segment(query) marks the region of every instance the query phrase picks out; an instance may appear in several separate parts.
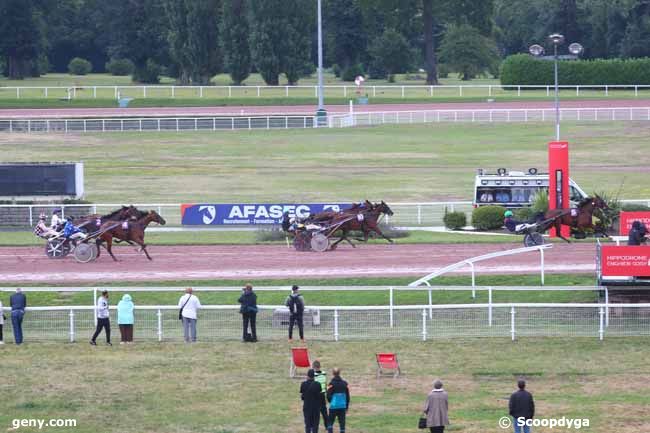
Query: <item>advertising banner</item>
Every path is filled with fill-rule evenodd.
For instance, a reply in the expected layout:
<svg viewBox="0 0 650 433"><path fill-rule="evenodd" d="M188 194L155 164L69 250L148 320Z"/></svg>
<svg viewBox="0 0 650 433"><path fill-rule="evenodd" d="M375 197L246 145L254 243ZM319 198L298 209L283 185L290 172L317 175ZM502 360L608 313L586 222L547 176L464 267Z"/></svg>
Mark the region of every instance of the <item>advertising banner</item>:
<svg viewBox="0 0 650 433"><path fill-rule="evenodd" d="M327 210L339 211L351 207L351 203L311 203L307 204L181 204L182 225L253 225L280 224L284 213L288 211L290 217L304 218L313 213L317 213Z"/></svg>
<svg viewBox="0 0 650 433"><path fill-rule="evenodd" d="M622 236L628 235L634 221L639 221L646 226L646 228L650 229L650 212L646 211L628 212L620 212L620 223L619 234Z"/></svg>
<svg viewBox="0 0 650 433"><path fill-rule="evenodd" d="M616 276L645 277L650 276L650 246L603 246L601 249L601 270L602 276Z"/></svg>

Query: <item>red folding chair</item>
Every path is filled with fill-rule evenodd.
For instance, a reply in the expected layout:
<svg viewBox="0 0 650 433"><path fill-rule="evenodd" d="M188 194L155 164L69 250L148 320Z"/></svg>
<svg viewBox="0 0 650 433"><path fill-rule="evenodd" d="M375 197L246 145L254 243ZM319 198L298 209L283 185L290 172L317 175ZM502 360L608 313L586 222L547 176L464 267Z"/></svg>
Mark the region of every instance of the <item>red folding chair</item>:
<svg viewBox="0 0 650 433"><path fill-rule="evenodd" d="M389 374L395 377L399 376L401 373L399 362L395 353L376 353L376 359L378 368L377 373L377 379L383 374ZM393 370L391 372L386 370Z"/></svg>
<svg viewBox="0 0 650 433"><path fill-rule="evenodd" d="M307 348L292 348L292 357L290 361L290 365L289 374L291 378L295 377L298 368L311 368L311 364Z"/></svg>

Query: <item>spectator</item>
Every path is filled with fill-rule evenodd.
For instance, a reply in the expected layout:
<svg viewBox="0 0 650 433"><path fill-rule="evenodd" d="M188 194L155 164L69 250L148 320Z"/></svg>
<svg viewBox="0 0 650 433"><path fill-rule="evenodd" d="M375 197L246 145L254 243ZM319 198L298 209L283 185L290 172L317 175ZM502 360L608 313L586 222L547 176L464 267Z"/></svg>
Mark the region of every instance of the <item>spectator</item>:
<svg viewBox="0 0 650 433"><path fill-rule="evenodd" d="M296 285L292 285L292 293L286 298L285 304L289 309L290 316L289 325L289 342L293 342L293 332L294 324L297 324L301 341L304 343L304 328L303 324L304 300L302 296L299 292L299 287Z"/></svg>
<svg viewBox="0 0 650 433"><path fill-rule="evenodd" d="M509 414L513 417L514 425L514 433L530 433L530 427L527 425L523 425L523 429L518 420L523 419L523 421L533 419L535 408L532 394L525 390L526 384L525 380L520 379L517 384L519 389L512 394L509 401Z"/></svg>
<svg viewBox="0 0 650 433"><path fill-rule="evenodd" d="M131 344L133 341L134 309L134 304L130 295L125 293L117 306L117 317L121 338L120 344Z"/></svg>
<svg viewBox="0 0 650 433"><path fill-rule="evenodd" d="M334 423L337 418L338 418L340 433L345 433L346 415L349 408L350 398L348 383L340 377L340 369L336 368L332 370L333 378L327 389L327 399L330 404L329 411L329 420L326 425L329 433L333 433Z"/></svg>
<svg viewBox="0 0 650 433"><path fill-rule="evenodd" d="M242 314L243 326L243 342L257 342L256 327L256 315L258 310L256 301L257 299L251 284L246 284L243 290L243 292L238 301L241 305L240 312ZM249 322L250 324L250 335L248 332Z"/></svg>
<svg viewBox="0 0 650 433"><path fill-rule="evenodd" d="M315 374L314 370L310 369L307 374L307 380L302 383L300 389L301 398L303 401L303 410L305 429L305 433L318 433L319 423L319 413L321 406L321 398L322 394L320 384L314 380Z"/></svg>
<svg viewBox="0 0 650 433"><path fill-rule="evenodd" d="M439 380L435 380L433 384L434 388L429 394L426 401L424 409L424 413L427 419L426 425L430 430L431 433L443 433L446 425L449 425L448 412L448 394L443 388L443 383Z"/></svg>
<svg viewBox="0 0 650 433"><path fill-rule="evenodd" d="M102 294L97 303L96 313L97 321L96 329L91 339L90 344L96 346L96 340L100 333L103 327L105 331L107 345L112 346L110 339L110 323L109 306L108 301L109 295L107 290L103 290Z"/></svg>
<svg viewBox="0 0 650 433"><path fill-rule="evenodd" d="M646 237L647 230L644 224L637 220L632 223L632 227L628 235L628 245L633 246L639 246L647 241Z"/></svg>
<svg viewBox="0 0 650 433"><path fill-rule="evenodd" d="M179 315L182 320L184 332L184 341L188 343L197 341L197 335L196 327L198 310L202 307L197 296L192 294L193 290L190 286L185 290L185 294L179 299L178 305L181 309Z"/></svg>
<svg viewBox="0 0 650 433"><path fill-rule="evenodd" d="M0 300L0 345L2 345L4 344L3 335L3 328L5 316L4 313L2 302Z"/></svg>
<svg viewBox="0 0 650 433"><path fill-rule="evenodd" d="M13 331L16 345L19 345L23 343L23 338L22 323L27 303L26 300L26 296L22 292L21 288L17 288L15 293L10 297L11 315Z"/></svg>
<svg viewBox="0 0 650 433"><path fill-rule="evenodd" d="M323 422L326 428L329 426L328 421L329 421L329 417L327 409L327 401L326 397L327 387L327 383L326 372L322 371L320 362L316 359L312 364L315 376L315 381L321 385L321 402L320 411L323 418Z"/></svg>

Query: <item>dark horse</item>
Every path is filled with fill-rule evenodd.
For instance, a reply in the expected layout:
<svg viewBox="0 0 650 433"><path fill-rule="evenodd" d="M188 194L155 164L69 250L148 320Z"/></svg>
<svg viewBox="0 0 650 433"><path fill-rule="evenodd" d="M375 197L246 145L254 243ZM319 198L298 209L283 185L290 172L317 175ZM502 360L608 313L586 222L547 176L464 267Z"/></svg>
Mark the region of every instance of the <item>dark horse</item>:
<svg viewBox="0 0 650 433"><path fill-rule="evenodd" d="M366 201L366 207L362 208L358 207L354 207L340 212L333 217L330 222L331 226L338 226L337 231L341 230L341 237L331 245L331 249L335 249L338 243L345 239L352 247L356 247L347 236L350 231L363 231L364 238L356 240L367 242L370 232L374 232L390 242L394 241L381 232L378 226L378 221L383 213L391 217L394 213L383 200L380 204L372 204Z"/></svg>
<svg viewBox="0 0 650 433"><path fill-rule="evenodd" d="M156 212L151 210L142 217L135 221L125 221L121 223L112 221L108 221L102 224L100 230L106 230L96 241L98 249L98 257L99 255L99 247L104 242L106 243L105 247L113 260L118 261L112 252L112 245L113 239L138 244L149 260L152 260L147 251L144 239L145 229L151 222L155 222L161 225L165 225L166 221Z"/></svg>
<svg viewBox="0 0 650 433"><path fill-rule="evenodd" d="M576 209L556 209L547 211L544 215L544 219L554 219L552 225L556 230L557 236L569 243L571 241L561 236L561 226L565 225L577 230L594 229L593 220L593 216L595 209L605 210L609 208L605 201L597 195L593 197L587 197L581 201Z"/></svg>
<svg viewBox="0 0 650 433"><path fill-rule="evenodd" d="M136 207L131 205L132 206L124 206L106 215L92 214L80 217L76 221L76 225L83 228L90 233L99 229L102 224L107 221L113 221L136 220L146 216L147 212L138 210Z"/></svg>

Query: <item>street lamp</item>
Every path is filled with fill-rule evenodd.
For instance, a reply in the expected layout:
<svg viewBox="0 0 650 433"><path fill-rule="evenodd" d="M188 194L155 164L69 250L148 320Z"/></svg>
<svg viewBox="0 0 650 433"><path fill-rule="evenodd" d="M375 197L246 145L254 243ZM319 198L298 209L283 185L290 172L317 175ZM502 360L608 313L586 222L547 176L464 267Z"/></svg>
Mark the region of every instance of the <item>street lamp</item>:
<svg viewBox="0 0 650 433"><path fill-rule="evenodd" d="M553 55L554 65L555 102L556 126L556 141L560 141L560 122L559 99L558 68L558 46L562 45L565 41L565 37L557 32L548 37L549 42L552 43L554 51ZM530 54L536 57L541 57L544 53L544 49L541 45L535 44L529 47ZM583 48L579 43L571 43L568 48L570 53L575 56L581 55Z"/></svg>

